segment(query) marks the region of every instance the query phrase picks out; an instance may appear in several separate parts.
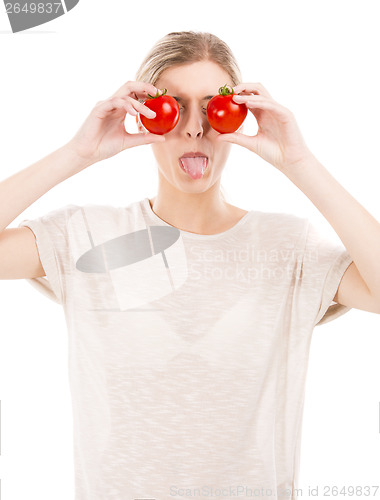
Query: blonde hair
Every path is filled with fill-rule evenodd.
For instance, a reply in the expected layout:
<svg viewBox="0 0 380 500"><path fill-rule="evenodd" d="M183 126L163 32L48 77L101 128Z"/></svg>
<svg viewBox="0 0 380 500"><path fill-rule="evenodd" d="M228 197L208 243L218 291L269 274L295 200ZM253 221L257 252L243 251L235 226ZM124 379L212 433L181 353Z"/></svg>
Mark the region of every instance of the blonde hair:
<svg viewBox="0 0 380 500"><path fill-rule="evenodd" d="M242 81L241 71L235 58L230 48L225 42L215 35L207 32L187 31L169 33L157 41L145 57L136 73L135 80L155 85L162 72L171 67L179 65L189 64L205 60L211 61L220 65L229 75L234 86ZM225 199L222 191L222 198ZM222 185L220 190L223 191Z"/></svg>

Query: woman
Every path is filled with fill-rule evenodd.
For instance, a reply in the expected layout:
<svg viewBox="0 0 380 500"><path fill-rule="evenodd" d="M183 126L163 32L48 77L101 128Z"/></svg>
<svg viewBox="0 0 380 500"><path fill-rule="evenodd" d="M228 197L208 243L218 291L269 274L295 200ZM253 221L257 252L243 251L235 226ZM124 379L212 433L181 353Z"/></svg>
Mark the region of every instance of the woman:
<svg viewBox="0 0 380 500"><path fill-rule="evenodd" d="M19 229L4 229L1 241L3 278L23 277L64 307L69 335L71 392L73 398L76 500L144 498L166 499L178 495L204 498L213 496L296 498L304 392L311 335L315 326L340 316L352 307L379 313L379 274L371 244L380 249L380 226L326 171L306 146L292 113L274 100L261 84L243 83L236 61L226 43L210 33L183 32L166 34L150 51L133 80L126 83L111 97L98 103L70 143L0 185L7 212L2 228L51 187L95 163L134 146L150 144L158 165L159 183L157 195L122 207L71 204L32 221L22 220ZM347 248L322 239L308 220L289 214L245 210L227 203L222 196L219 182L233 142L261 156L302 189L333 226ZM244 103L258 121L258 134L252 138L240 132L221 135L210 127L206 113L207 100L226 82L234 88L236 102ZM124 131L125 114L155 116L141 101L164 88L179 101L181 114L177 127L163 137L145 132L140 122L136 135ZM16 191L23 201L11 202Z"/></svg>

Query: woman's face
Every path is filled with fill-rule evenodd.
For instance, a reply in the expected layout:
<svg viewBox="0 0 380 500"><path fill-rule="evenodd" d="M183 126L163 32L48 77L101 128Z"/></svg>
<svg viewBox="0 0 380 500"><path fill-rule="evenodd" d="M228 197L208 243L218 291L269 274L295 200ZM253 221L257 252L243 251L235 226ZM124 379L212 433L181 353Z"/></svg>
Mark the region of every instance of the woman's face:
<svg viewBox="0 0 380 500"><path fill-rule="evenodd" d="M218 89L225 84L233 85L229 74L217 64L210 61L201 61L195 63L172 67L165 70L155 84L156 88L167 89L167 95L177 98L180 109L180 118L174 129L165 135L165 142L151 145L158 164L159 174L173 187L183 192L192 193L204 192L220 180L223 169L231 148L231 143L215 141L220 134L211 127L207 119L206 108L211 97L218 94ZM198 157L179 160L184 154L197 153Z"/></svg>

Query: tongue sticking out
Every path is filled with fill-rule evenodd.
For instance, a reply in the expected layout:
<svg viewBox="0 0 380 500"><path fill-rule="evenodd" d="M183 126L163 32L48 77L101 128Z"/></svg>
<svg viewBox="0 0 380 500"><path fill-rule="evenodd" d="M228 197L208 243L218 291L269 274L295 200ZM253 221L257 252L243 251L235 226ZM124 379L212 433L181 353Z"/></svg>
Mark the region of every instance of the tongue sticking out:
<svg viewBox="0 0 380 500"><path fill-rule="evenodd" d="M194 179L198 179L202 177L207 166L208 159L205 157L196 157L192 158L188 157L184 157L180 159L180 161L183 168L188 175Z"/></svg>

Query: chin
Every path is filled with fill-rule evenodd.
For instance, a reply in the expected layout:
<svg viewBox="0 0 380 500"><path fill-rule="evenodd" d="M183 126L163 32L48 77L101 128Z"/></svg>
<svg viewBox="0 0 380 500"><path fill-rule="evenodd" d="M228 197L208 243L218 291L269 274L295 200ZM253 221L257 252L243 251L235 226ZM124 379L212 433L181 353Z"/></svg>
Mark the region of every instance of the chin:
<svg viewBox="0 0 380 500"><path fill-rule="evenodd" d="M184 193L191 194L200 194L205 192L209 190L211 186L210 179L204 177L200 179L194 180L189 177L186 179L178 179L178 175L171 183L176 189Z"/></svg>

